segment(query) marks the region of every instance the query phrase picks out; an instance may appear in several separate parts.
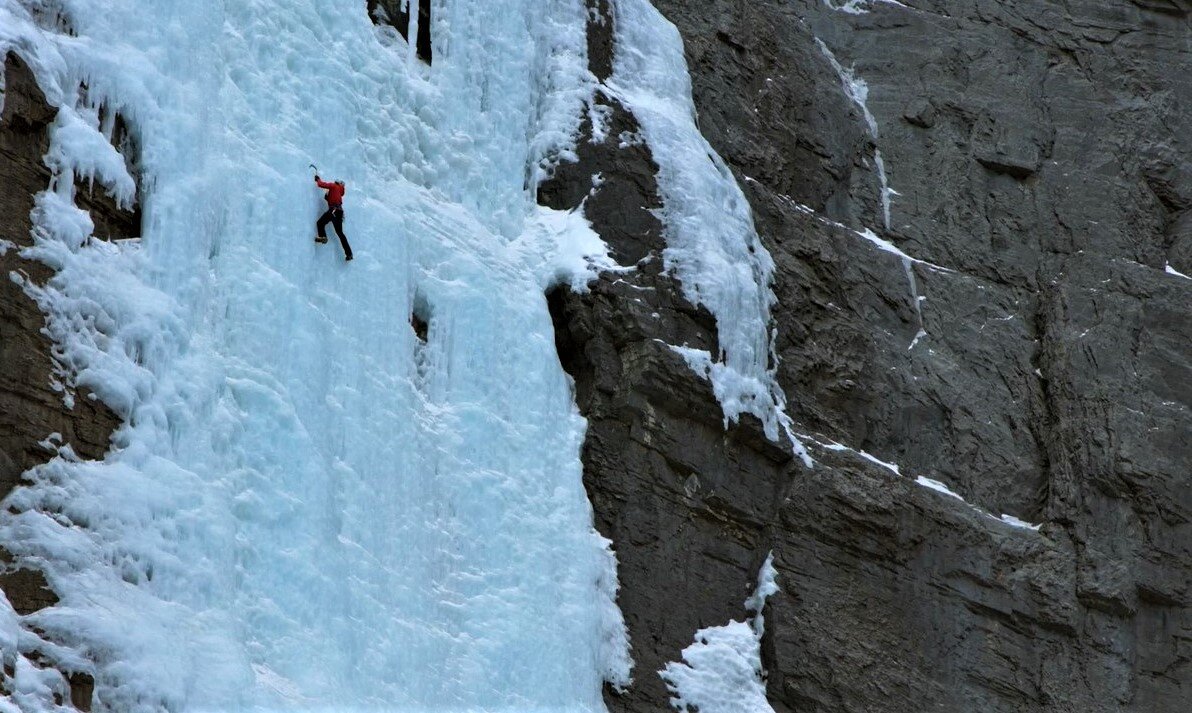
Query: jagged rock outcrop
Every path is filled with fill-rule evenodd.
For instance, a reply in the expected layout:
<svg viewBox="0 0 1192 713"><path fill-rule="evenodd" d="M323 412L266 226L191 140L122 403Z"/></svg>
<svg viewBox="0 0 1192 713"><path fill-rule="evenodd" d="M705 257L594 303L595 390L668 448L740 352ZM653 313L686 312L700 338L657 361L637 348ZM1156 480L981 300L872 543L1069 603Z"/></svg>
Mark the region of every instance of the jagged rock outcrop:
<svg viewBox="0 0 1192 713"><path fill-rule="evenodd" d="M31 216L35 195L48 187L52 174L42 160L49 147L49 127L58 112L46 100L29 66L12 52L5 57L3 107L0 117L0 196L0 293L0 499L18 485L23 473L51 458L57 446L69 445L78 456L87 459L101 459L108 449L110 434L120 424L117 415L84 388L75 389L71 407L63 400L66 387L56 371L54 345L44 331L45 319L35 301L10 276L15 273L42 285L53 276L53 271L42 263L22 257L19 250L33 244ZM0 547L0 588L18 614L30 614L58 601L40 571L15 566L10 556ZM139 212L121 210L106 192L79 186L78 204L91 212L98 236L129 237L139 234ZM88 675L69 675L73 706L89 711L93 684Z"/></svg>
<svg viewBox="0 0 1192 713"><path fill-rule="evenodd" d="M656 672L691 643L696 629L744 617L742 603L767 552L773 549L783 591L769 600L763 653L771 704L778 711L1180 711L1192 697L1192 539L1190 482L1192 285L1188 261L1189 80L1188 11L1181 3L1103 3L851 2L846 13L821 0L693 3L656 0L684 37L701 128L746 189L762 239L775 259L780 383L819 463L808 471L747 423L725 430L709 387L658 341L706 346L714 327L656 267L659 225L627 206L656 206L648 148L589 145L544 188L543 201L560 208L579 204L625 265L647 257L642 270L597 281L590 294L552 294L561 361L576 380L577 400L589 421L584 474L600 528L618 550L624 610L637 666L634 687L607 697L612 710L665 711L668 695ZM607 78L615 49L607 3L592 0L591 61L596 76ZM918 475L945 483L969 504L914 483ZM996 519L1001 512L1043 525L1038 532ZM882 166L891 189L889 226L884 225ZM898 474L858 455L860 450L902 467ZM626 109L604 97L619 122L634 121ZM869 92L864 109L855 100L859 79Z"/></svg>

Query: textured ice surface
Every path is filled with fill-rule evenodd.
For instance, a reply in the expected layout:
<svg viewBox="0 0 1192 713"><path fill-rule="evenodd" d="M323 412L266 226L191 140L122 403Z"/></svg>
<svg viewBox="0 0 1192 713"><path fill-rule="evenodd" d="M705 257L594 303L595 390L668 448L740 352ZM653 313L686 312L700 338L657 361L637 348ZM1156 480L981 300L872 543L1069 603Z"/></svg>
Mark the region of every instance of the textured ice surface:
<svg viewBox="0 0 1192 713"><path fill-rule="evenodd" d="M113 710L422 709L602 711L602 681L627 682L629 663L612 553L593 529L578 457L585 427L558 362L543 291L556 281L581 285L606 250L581 218L536 207L533 189L554 156L566 155L591 87L584 52L584 9L580 0L461 0L434 4L434 69L413 61L405 43L373 27L360 4L319 1L62 0L75 37L36 24L31 1L0 0L0 52L14 47L29 61L59 114L48 159L61 178L37 200L35 246L27 252L61 270L48 286L27 288L49 314L50 333L62 347L63 380L89 386L127 419L104 462L78 463L68 451L31 473L32 485L11 495L0 521L0 539L25 562L42 566L62 601L23 620L0 601L0 641L24 710L50 710L57 673L30 671L26 655L36 649L61 668L94 674L99 702ZM91 218L71 205L72 175L93 178L127 203L132 180L97 125L100 104L122 112L142 142L144 239L113 244L87 240ZM346 229L357 259L346 266L336 244L316 246L311 238L321 203L307 166L347 182ZM418 341L407 320L415 304L430 322L428 343Z"/></svg>
<svg viewBox="0 0 1192 713"><path fill-rule="evenodd" d="M760 648L764 627L763 611L767 597L779 591L771 552L759 572L757 586L745 603L745 608L755 614L750 622L731 621L726 625L701 629L695 634L695 642L683 650L683 663L670 662L660 674L673 695L671 702L676 709L686 712L715 713L773 713L765 694Z"/></svg>

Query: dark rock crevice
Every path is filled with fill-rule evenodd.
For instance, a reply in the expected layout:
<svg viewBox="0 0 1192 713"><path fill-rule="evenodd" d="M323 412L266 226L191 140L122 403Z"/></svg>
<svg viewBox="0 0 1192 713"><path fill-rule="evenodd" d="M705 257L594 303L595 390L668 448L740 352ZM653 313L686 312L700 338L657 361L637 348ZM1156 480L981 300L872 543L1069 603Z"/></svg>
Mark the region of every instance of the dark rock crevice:
<svg viewBox="0 0 1192 713"><path fill-rule="evenodd" d="M424 344L428 341L429 325L427 320L416 313L411 314L410 323L417 339Z"/></svg>
<svg viewBox="0 0 1192 713"><path fill-rule="evenodd" d="M433 314L431 306L424 294L419 292L413 297L409 321L417 339L424 344L428 341L429 332Z"/></svg>
<svg viewBox="0 0 1192 713"><path fill-rule="evenodd" d="M416 2L417 8L417 34L415 38L415 51L419 59L425 62L429 65L433 63L433 49L431 39L431 0L367 0L366 7L370 19L377 24L383 24L393 27L408 43L411 23L411 8Z"/></svg>

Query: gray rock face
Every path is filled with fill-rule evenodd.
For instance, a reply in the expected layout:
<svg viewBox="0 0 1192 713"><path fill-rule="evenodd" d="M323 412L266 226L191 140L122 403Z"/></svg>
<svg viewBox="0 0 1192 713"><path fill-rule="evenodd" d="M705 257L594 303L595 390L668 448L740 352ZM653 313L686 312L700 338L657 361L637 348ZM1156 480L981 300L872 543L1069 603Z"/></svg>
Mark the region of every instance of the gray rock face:
<svg viewBox="0 0 1192 713"><path fill-rule="evenodd" d="M691 643L696 629L744 617L743 601L768 550L774 551L783 591L769 600L763 653L771 704L778 711L1184 711L1192 697L1192 477L1192 392L1192 282L1167 270L1190 274L1190 12L1181 0L1116 3L858 2L846 13L821 0L694 3L654 0L684 36L701 128L745 188L762 238L777 263L779 379L819 464L807 471L747 424L725 430L708 387L655 342L703 344L714 331L702 311L681 303L673 281L651 269L599 281L590 295L552 294L561 359L576 380L578 403L590 422L584 473L601 531L614 541L636 668L633 688L607 697L613 710L665 711L668 695L656 672ZM625 209L654 200L649 156L589 145L543 192L549 204L568 208L590 193L586 213L626 264L658 253L657 226ZM606 25L591 33L595 74L615 50ZM965 502L914 484L918 475L948 484ZM1043 525L1037 532L998 521L1001 512ZM867 85L864 109L845 91L848 81ZM857 451L900 465L900 475L874 464ZM883 217L883 168L889 187L890 226ZM814 442L847 444L852 450L826 450Z"/></svg>

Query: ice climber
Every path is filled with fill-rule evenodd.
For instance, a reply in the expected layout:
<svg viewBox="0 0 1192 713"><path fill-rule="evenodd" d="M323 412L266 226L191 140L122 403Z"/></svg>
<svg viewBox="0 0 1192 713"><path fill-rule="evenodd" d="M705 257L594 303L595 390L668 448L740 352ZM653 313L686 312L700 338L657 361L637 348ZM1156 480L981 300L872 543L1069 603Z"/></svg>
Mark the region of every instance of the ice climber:
<svg viewBox="0 0 1192 713"><path fill-rule="evenodd" d="M314 240L318 243L327 243L326 230L327 223L331 222L340 241L345 255L345 262L353 259L352 250L344 234L342 225L344 216L342 205L346 189L343 181L323 182L316 173L314 180L319 188L327 190L325 198L329 208L319 219L317 223L317 236Z"/></svg>

